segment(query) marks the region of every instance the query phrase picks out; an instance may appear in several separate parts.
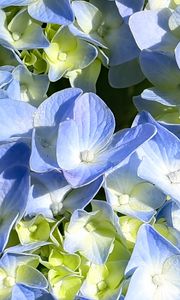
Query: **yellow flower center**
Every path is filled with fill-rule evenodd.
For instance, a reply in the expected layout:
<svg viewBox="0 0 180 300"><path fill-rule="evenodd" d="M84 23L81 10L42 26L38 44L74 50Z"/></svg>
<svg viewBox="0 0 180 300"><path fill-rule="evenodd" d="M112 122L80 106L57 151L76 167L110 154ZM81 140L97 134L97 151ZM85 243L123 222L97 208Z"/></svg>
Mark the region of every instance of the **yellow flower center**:
<svg viewBox="0 0 180 300"><path fill-rule="evenodd" d="M93 152L88 150L83 150L85 151L81 152L80 157L81 161L84 162L88 163L93 161L94 159L94 153Z"/></svg>
<svg viewBox="0 0 180 300"><path fill-rule="evenodd" d="M89 223L85 225L85 229L89 232L92 232L96 230L95 224L92 223L94 222L89 222Z"/></svg>
<svg viewBox="0 0 180 300"><path fill-rule="evenodd" d="M125 205L129 203L129 195L127 194L120 194L122 195L118 196L118 201L119 205Z"/></svg>
<svg viewBox="0 0 180 300"><path fill-rule="evenodd" d="M152 278L153 284L157 286L157 287L161 285L163 281L163 278L161 274L155 274Z"/></svg>
<svg viewBox="0 0 180 300"><path fill-rule="evenodd" d="M4 286L8 288L14 286L15 284L15 278L11 276L8 276L4 278L3 282Z"/></svg>
<svg viewBox="0 0 180 300"><path fill-rule="evenodd" d="M63 52L60 52L60 50L57 57L59 61L64 61L62 62L66 61L67 57L67 53Z"/></svg>
<svg viewBox="0 0 180 300"><path fill-rule="evenodd" d="M106 281L103 280L101 281L97 284L97 287L98 291L102 291L106 289L107 288L107 284Z"/></svg>
<svg viewBox="0 0 180 300"><path fill-rule="evenodd" d="M12 37L14 41L18 41L21 37L21 33L17 32L13 32L12 35Z"/></svg>

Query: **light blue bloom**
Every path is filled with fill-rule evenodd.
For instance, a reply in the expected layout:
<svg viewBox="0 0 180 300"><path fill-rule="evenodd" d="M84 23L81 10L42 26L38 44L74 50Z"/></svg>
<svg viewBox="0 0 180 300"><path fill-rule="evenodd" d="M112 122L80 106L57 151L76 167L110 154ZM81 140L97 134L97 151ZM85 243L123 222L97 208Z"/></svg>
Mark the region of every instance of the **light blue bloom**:
<svg viewBox="0 0 180 300"><path fill-rule="evenodd" d="M132 274L125 300L139 300L144 299L145 296L147 300L152 300L156 299L161 300L179 300L180 290L179 276L180 270L180 251L164 238L159 234L149 225L142 225L138 233L136 244L133 251L132 255L128 264L125 272L127 276Z"/></svg>
<svg viewBox="0 0 180 300"><path fill-rule="evenodd" d="M116 5L113 1L99 0L91 0L90 3L83 1L73 1L72 5L75 15L77 23L81 31L85 33L84 36L89 40L97 45L107 47L108 50L103 49L108 56L110 60L109 62L111 66L120 64L130 60L138 56L138 50L135 43L128 26L123 20L119 14Z"/></svg>
<svg viewBox="0 0 180 300"><path fill-rule="evenodd" d="M158 208L162 206L166 199L166 195L165 195L153 185L142 179L137 176L137 171L141 161L138 157L136 153L134 153L127 159L116 169L105 177L105 182L104 186L107 200L114 210L126 215L128 215L139 219L145 222L149 222L152 218Z"/></svg>
<svg viewBox="0 0 180 300"><path fill-rule="evenodd" d="M49 43L43 33L43 30L39 24L29 17L28 13L27 13L26 9L22 9L15 15L11 21L7 24L7 18L6 13L2 10L0 10L0 25L1 29L0 36L0 43L1 45L10 49L17 50L27 49L42 48L48 47Z"/></svg>
<svg viewBox="0 0 180 300"><path fill-rule="evenodd" d="M62 1L54 0L45 0L47 1L39 0L36 1L32 0L10 0L8 1L4 0L0 0L0 7L3 8L10 6L27 6L28 12L32 18L33 18L42 22L46 23L50 23L61 24L66 25L72 22L74 18L73 14L69 0L60 0Z"/></svg>
<svg viewBox="0 0 180 300"><path fill-rule="evenodd" d="M140 124L146 122L148 122L155 125L157 129L157 134L150 140L143 145L139 151L142 161L138 169L138 176L154 184L166 194L173 198L179 203L180 199L179 189L180 187L180 140L173 134L158 123L147 113L141 113L141 115L136 118L134 125Z"/></svg>
<svg viewBox="0 0 180 300"><path fill-rule="evenodd" d="M99 97L92 93L87 93L76 99L73 110L73 116L60 123L58 132L57 145L57 161L59 166L63 171L65 177L70 184L75 187L81 186L91 182L102 175L110 169L116 166L132 153L144 142L155 134L154 128L147 124L142 127L138 127L118 132L113 135L115 124L114 116L103 101Z"/></svg>
<svg viewBox="0 0 180 300"><path fill-rule="evenodd" d="M130 31L126 18L129 12L142 7L142 3L133 5L131 4L129 10L124 5L124 3L118 3L119 12L114 1L98 0L91 0L90 3L83 1L73 1L72 5L76 19L75 23L69 26L70 30L76 35L102 48L101 50L108 56L110 69L109 80L110 84L115 87L125 87L142 81L144 77L138 65L137 60L139 54L139 50ZM125 69L128 70L131 69L127 76L121 71ZM122 16L118 13L122 11ZM126 16L125 10L127 14Z"/></svg>

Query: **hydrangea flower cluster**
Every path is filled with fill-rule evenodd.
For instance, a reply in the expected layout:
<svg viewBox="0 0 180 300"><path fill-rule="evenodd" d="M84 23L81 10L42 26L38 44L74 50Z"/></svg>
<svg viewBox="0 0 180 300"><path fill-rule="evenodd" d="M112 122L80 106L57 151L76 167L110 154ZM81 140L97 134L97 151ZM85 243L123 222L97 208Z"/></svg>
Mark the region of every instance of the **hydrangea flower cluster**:
<svg viewBox="0 0 180 300"><path fill-rule="evenodd" d="M180 110L180 0L21 0L0 0L0 221L0 300L180 300L180 293ZM102 67L108 68L108 81L112 88L127 88L146 80L149 86L138 95L134 96L133 101L138 111L130 128L117 129L114 114L104 101L96 93L96 84ZM69 80L69 87L51 92L52 83L64 78Z"/></svg>

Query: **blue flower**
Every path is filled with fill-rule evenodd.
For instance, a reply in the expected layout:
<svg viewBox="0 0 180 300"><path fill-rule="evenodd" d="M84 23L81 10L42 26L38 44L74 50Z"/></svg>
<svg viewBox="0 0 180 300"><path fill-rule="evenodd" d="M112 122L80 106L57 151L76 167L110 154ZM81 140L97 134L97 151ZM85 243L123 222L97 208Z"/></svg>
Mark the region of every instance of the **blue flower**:
<svg viewBox="0 0 180 300"><path fill-rule="evenodd" d="M159 234L149 225L142 225L138 233L136 244L134 248L133 252L126 269L125 272L127 276L132 275L126 296L125 297L126 300L132 300L130 299L139 300L144 299L144 297L149 300L160 299L164 300L167 299L178 300L179 298L180 286L178 278L178 275L180 271L180 251L164 238Z"/></svg>
<svg viewBox="0 0 180 300"><path fill-rule="evenodd" d="M128 215L139 219L145 222L149 222L152 218L155 213L156 213L156 209L162 206L166 199L166 195L165 195L153 185L146 181L138 177L137 172L139 166L141 162L136 153L134 153L127 159L117 168L112 172L105 177L105 184L104 186L107 200L114 210L119 212L122 214Z"/></svg>
<svg viewBox="0 0 180 300"><path fill-rule="evenodd" d="M147 113L143 113L135 120L135 125L143 123L148 122L155 125L157 129L157 134L153 138L143 145L139 152L141 152L142 161L138 169L138 176L154 184L158 188L168 195L173 198L179 203L180 199L179 189L180 187L180 140L173 134L165 128L159 124Z"/></svg>
<svg viewBox="0 0 180 300"><path fill-rule="evenodd" d="M60 123L58 133L56 153L57 153L57 161L59 166L63 171L65 177L70 184L75 187L81 186L91 182L102 175L110 169L117 165L128 156L135 151L137 147L153 136L154 132L154 128L149 126L148 124L144 127L139 127L118 132L113 135L115 125L114 116L103 101L97 96L91 93L87 93L76 99L73 111L73 116L69 121L68 119Z"/></svg>

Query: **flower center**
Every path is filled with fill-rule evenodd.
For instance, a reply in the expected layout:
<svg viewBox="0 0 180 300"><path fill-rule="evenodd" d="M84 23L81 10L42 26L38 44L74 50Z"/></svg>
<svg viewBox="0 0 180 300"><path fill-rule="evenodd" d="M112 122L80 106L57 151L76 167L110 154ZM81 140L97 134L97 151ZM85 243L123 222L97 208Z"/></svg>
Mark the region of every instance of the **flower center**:
<svg viewBox="0 0 180 300"><path fill-rule="evenodd" d="M102 291L106 289L107 288L107 284L105 280L100 281L97 285L97 287L98 291Z"/></svg>
<svg viewBox="0 0 180 300"><path fill-rule="evenodd" d="M15 284L15 278L11 276L6 276L8 277L4 278L3 282L4 286L8 288L14 286Z"/></svg>
<svg viewBox="0 0 180 300"><path fill-rule="evenodd" d="M89 223L85 225L85 229L89 232L92 232L96 230L96 228L94 224L92 223L94 222L89 222Z"/></svg>
<svg viewBox="0 0 180 300"><path fill-rule="evenodd" d="M18 41L21 37L21 33L17 32L13 32L12 35L12 37L14 41Z"/></svg>
<svg viewBox="0 0 180 300"><path fill-rule="evenodd" d="M180 185L180 168L179 170L172 172L170 172L167 176L171 183L174 184L178 184L179 183Z"/></svg>
<svg viewBox="0 0 180 300"><path fill-rule="evenodd" d="M59 52L58 55L58 57L57 57L59 61L64 61L62 62L66 61L67 57L67 54L64 52Z"/></svg>
<svg viewBox="0 0 180 300"><path fill-rule="evenodd" d="M34 224L35 225L30 226L29 230L31 233L35 233L37 231L38 227L38 226Z"/></svg>
<svg viewBox="0 0 180 300"><path fill-rule="evenodd" d="M120 194L122 195L118 196L118 201L119 205L125 205L129 203L129 195L127 194Z"/></svg>
<svg viewBox="0 0 180 300"><path fill-rule="evenodd" d="M94 153L90 151L86 150L82 152L81 151L80 158L82 162L84 162L88 163L93 161L94 159Z"/></svg>
<svg viewBox="0 0 180 300"><path fill-rule="evenodd" d="M162 275L160 274L155 274L152 278L153 284L157 286L157 287L161 285L163 281Z"/></svg>

